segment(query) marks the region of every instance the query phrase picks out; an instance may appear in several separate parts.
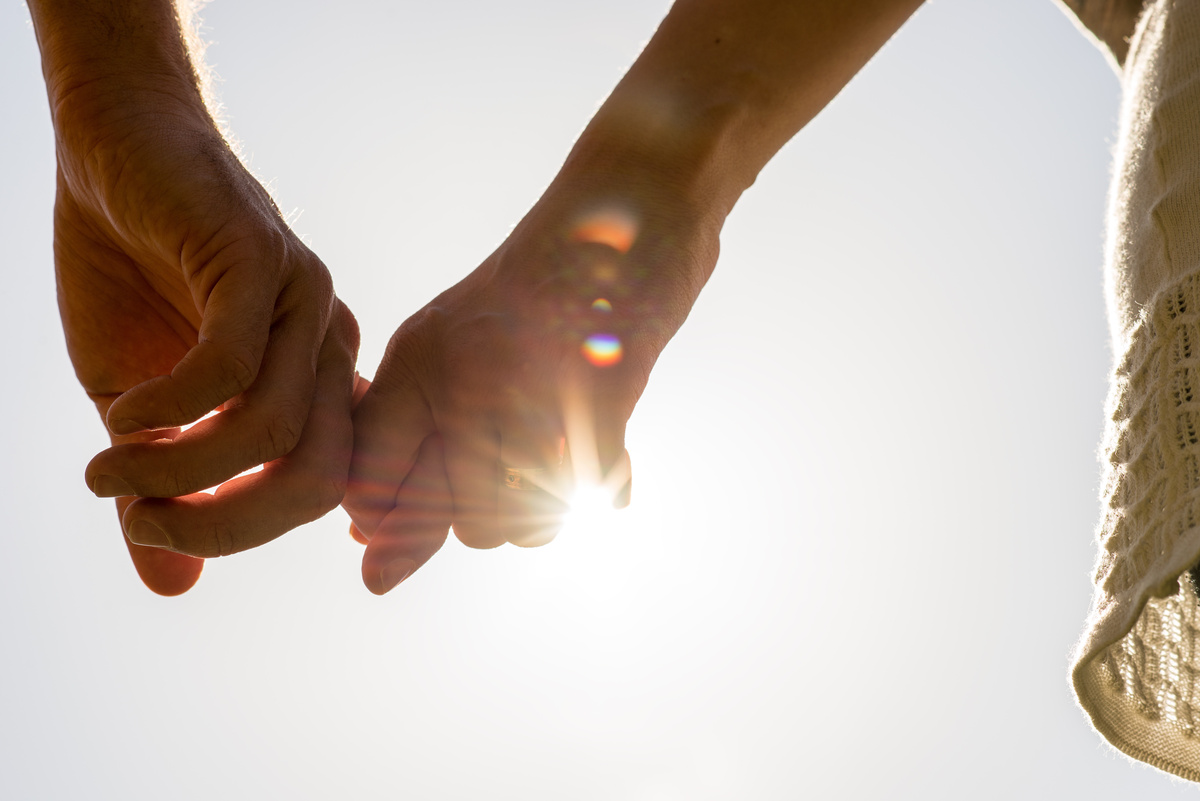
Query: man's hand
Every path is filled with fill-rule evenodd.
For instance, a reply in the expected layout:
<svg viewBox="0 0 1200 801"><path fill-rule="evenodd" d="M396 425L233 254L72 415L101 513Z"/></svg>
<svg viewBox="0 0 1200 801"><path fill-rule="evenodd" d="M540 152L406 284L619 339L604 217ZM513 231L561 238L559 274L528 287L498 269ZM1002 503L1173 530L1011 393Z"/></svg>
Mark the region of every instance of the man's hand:
<svg viewBox="0 0 1200 801"><path fill-rule="evenodd" d="M184 592L199 576L202 557L223 555L256 546L335 507L343 495L352 439L350 412L358 332L353 316L335 297L326 267L292 234L264 189L247 173L218 131L202 101L193 75L167 56L184 52L171 4L137 2L122 6L88 3L67 8L33 1L57 138L58 188L55 209L55 255L59 302L69 353L80 381L106 421L114 446L95 457L85 472L88 485L99 497L115 497L135 565L149 588L166 595ZM224 483L214 495L196 494L265 462L263 471ZM181 428L220 408L222 412L181 433Z"/></svg>

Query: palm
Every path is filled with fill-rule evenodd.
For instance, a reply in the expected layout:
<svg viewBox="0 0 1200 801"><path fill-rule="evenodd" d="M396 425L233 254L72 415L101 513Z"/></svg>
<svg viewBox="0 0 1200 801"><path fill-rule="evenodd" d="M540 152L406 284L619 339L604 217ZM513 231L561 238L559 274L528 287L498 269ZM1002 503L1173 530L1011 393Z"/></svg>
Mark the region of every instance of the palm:
<svg viewBox="0 0 1200 801"><path fill-rule="evenodd" d="M167 373L197 343L198 313L190 303L170 301L152 287L143 269L116 243L71 232L71 226L60 219L56 236L60 253L56 267L60 310L69 351L84 389L98 402L104 397L113 398L145 380ZM173 289L180 298L188 298L188 291L177 268Z"/></svg>

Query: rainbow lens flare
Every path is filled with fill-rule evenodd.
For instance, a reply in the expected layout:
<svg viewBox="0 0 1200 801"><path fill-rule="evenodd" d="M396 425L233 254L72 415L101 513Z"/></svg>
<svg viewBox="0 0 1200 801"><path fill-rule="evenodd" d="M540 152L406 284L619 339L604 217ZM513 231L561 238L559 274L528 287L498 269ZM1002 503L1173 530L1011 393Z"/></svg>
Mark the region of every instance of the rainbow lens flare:
<svg viewBox="0 0 1200 801"><path fill-rule="evenodd" d="M592 303L592 310L607 313L611 313L613 309L612 304L607 299L599 298Z"/></svg>
<svg viewBox="0 0 1200 801"><path fill-rule="evenodd" d="M592 365L599 367L605 367L614 365L621 361L623 354L621 343L615 335L609 334L595 334L587 338L580 350Z"/></svg>

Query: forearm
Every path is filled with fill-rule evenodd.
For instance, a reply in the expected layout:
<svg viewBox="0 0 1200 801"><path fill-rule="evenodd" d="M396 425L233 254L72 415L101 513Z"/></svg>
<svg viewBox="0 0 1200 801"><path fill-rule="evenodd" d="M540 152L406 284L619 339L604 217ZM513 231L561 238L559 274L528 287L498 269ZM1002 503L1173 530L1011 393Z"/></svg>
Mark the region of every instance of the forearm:
<svg viewBox="0 0 1200 801"><path fill-rule="evenodd" d="M42 65L53 122L61 138L68 129L102 130L109 117L127 114L130 105L144 102L172 115L183 113L193 122L215 128L209 109L206 75L193 28L193 0L27 0L42 58Z"/></svg>
<svg viewBox="0 0 1200 801"><path fill-rule="evenodd" d="M920 0L865 0L849 3L833 0L678 0L646 48L586 129L562 170L567 177L600 169L629 167L656 176L722 219L774 153L831 101L920 4Z"/></svg>
<svg viewBox="0 0 1200 801"><path fill-rule="evenodd" d="M733 206L780 147L823 109L921 4L915 0L678 0L647 46L583 132L551 186L509 239L518 257L500 259L499 273L526 285L555 286L567 297L595 292L595 297L637 298L637 303L613 303L612 327L631 331L625 353L649 365L683 322L716 264L721 226ZM577 257L530 258L523 247L532 240L542 248L564 248L569 242L623 243L620 279L610 284L589 279L577 267Z"/></svg>
<svg viewBox="0 0 1200 801"><path fill-rule="evenodd" d="M1071 11L1082 25L1106 46L1117 66L1123 66L1129 47L1129 42L1145 4L1145 0L1058 0L1061 4Z"/></svg>

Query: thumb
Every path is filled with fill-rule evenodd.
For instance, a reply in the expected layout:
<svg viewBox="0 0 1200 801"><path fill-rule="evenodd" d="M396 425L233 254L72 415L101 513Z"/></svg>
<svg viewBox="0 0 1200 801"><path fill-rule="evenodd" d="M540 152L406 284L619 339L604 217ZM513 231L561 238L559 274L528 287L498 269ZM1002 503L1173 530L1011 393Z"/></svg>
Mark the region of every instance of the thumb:
<svg viewBox="0 0 1200 801"><path fill-rule="evenodd" d="M203 559L168 551L163 549L143 546L132 543L127 537L122 536L136 571L147 588L161 596L177 596L189 590L198 581L204 565ZM115 499L118 522L122 520L127 508L136 498L132 496L122 496ZM112 402L111 396L92 395L92 399L102 418ZM143 440L152 435L135 435L130 438L110 436L113 445L132 440Z"/></svg>
<svg viewBox="0 0 1200 801"><path fill-rule="evenodd" d="M126 537L125 542L136 571L146 587L157 594L164 596L177 596L189 590L199 580L204 564L204 559L173 552L160 548L138 545L132 542ZM116 498L117 517L122 518L126 509L136 498L131 496Z"/></svg>

